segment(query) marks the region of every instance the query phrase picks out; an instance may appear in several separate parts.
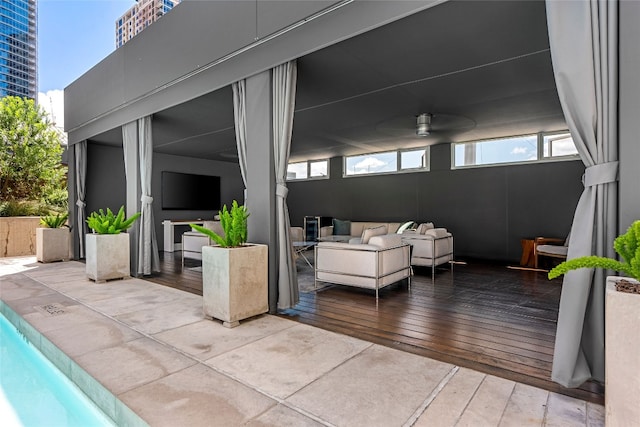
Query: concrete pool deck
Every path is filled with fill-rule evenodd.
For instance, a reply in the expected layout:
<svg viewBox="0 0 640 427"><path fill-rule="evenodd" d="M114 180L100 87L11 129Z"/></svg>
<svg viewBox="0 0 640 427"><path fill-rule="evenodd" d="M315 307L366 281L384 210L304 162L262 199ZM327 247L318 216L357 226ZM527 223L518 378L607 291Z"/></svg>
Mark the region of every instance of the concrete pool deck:
<svg viewBox="0 0 640 427"><path fill-rule="evenodd" d="M98 284L86 279L85 264L77 262L40 264L33 257L0 258L0 297L5 304L115 397L134 413L151 426L428 426L591 426L604 425L604 407L540 389L324 330L272 315L264 315L243 322L233 330L223 327L221 323L202 318L202 297L135 278ZM136 417L130 417L128 423L136 424Z"/></svg>

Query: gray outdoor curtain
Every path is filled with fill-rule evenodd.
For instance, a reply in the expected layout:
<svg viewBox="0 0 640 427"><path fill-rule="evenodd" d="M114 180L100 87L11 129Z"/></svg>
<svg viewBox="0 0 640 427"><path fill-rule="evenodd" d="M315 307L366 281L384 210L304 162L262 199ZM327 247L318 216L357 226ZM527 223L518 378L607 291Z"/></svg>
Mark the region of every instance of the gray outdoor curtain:
<svg viewBox="0 0 640 427"><path fill-rule="evenodd" d="M87 156L87 141L84 140L72 146L74 147L75 175L76 189L76 207L77 211L76 226L79 239L79 254L80 258L85 258L85 237L87 230L85 206L86 186Z"/></svg>
<svg viewBox="0 0 640 427"><path fill-rule="evenodd" d="M246 177L247 171L247 149L246 126L246 80L243 79L232 84L233 96L234 118L237 147L240 169L245 189L244 190L244 205L247 206L247 181Z"/></svg>
<svg viewBox="0 0 640 427"><path fill-rule="evenodd" d="M555 79L564 114L575 144L586 167L583 182L585 187L577 206L572 226L567 259L588 255L616 257L612 247L617 231L617 195L618 159L617 138L618 2L610 0L572 1L546 1L550 45ZM604 322L605 272L601 270L579 269L570 272L564 277L557 328L552 375L552 380L566 387L576 387L590 379L604 382Z"/></svg>
<svg viewBox="0 0 640 427"><path fill-rule="evenodd" d="M158 247L154 219L151 192L152 168L153 147L152 142L152 128L151 115L138 119L138 142L139 150L141 194L141 216L139 220L138 273L146 275L160 271Z"/></svg>
<svg viewBox="0 0 640 427"><path fill-rule="evenodd" d="M290 237L290 219L286 199L288 191L286 184L286 176L290 150L295 102L297 72L296 61L289 62L272 68L272 93L273 99L272 118L276 188L277 245L278 271L278 309L285 309L293 307L299 300L297 274Z"/></svg>

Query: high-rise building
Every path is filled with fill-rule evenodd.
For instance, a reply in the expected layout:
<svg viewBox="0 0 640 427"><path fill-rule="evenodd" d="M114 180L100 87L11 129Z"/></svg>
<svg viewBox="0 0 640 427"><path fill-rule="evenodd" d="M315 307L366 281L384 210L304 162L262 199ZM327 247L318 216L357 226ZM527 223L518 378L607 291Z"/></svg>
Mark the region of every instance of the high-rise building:
<svg viewBox="0 0 640 427"><path fill-rule="evenodd" d="M17 96L30 98L35 100L37 95L37 44L36 40L37 32L37 0L2 0L0 4L0 97L9 96Z"/></svg>
<svg viewBox="0 0 640 427"><path fill-rule="evenodd" d="M136 0L137 3L133 6L122 16L116 22L115 34L116 42L116 48L121 46L169 11L182 0Z"/></svg>

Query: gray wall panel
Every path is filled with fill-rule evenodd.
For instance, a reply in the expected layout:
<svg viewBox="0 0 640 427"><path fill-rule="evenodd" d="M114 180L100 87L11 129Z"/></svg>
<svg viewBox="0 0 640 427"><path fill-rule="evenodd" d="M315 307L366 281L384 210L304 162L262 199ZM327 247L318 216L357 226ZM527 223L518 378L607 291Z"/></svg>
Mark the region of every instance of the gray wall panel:
<svg viewBox="0 0 640 427"><path fill-rule="evenodd" d="M239 8L255 4L251 2L213 2L195 0L184 2L104 60L111 67L121 67L114 75L103 67L93 69L65 89L65 96L68 100L65 110L65 125L70 145L133 120L218 89L238 80L258 73L290 60L437 4L438 0L402 1L389 2L373 1L353 2L338 10L306 24L276 39L253 48L249 51L208 69L192 67L193 71L202 70L188 79L177 81L185 74L181 64L188 63L201 66L211 62L215 56L226 49L233 49L228 35L208 39L201 34L212 31L208 18L212 18L222 3L224 7ZM154 34L163 30L175 38L171 43L182 48L168 55L162 45L153 39ZM138 46L127 47L134 42L160 54L138 56L128 52L131 48L138 51ZM247 17L241 16L238 23L226 20L218 29L242 28ZM293 15L296 10L307 10L309 6L304 1L294 2L286 2ZM124 93L125 101L113 100L109 92L117 86L120 93L127 87L130 91ZM91 95L92 109L83 109L78 103L88 91ZM143 87L154 89L141 98L136 98ZM238 45L242 45L249 36L255 37L255 28L251 34L239 38ZM156 93L155 88L174 81L178 82ZM203 43L200 50L193 48L194 44ZM119 56L126 55L126 74L124 60ZM153 76L163 75L162 80ZM141 65L133 66L139 60Z"/></svg>
<svg viewBox="0 0 640 427"><path fill-rule="evenodd" d="M130 99L140 96L249 44L255 40L256 11L254 2L240 1L223 1L203 2L186 1L178 6L167 15L160 19L124 45L124 55L125 89Z"/></svg>
<svg viewBox="0 0 640 427"><path fill-rule="evenodd" d="M84 124L89 120L124 103L127 98L124 88L124 84L126 77L124 70L124 50L117 50L111 54L88 71L64 89L64 105L65 129L71 129ZM97 132L89 135L83 139L96 135Z"/></svg>
<svg viewBox="0 0 640 427"><path fill-rule="evenodd" d="M239 164L235 163L214 161L154 153L153 162L152 187L152 196L154 200L154 218L160 251L164 244L164 238L162 222L166 219L176 219L187 220L200 218L205 219L211 219L219 212L207 211L162 210L161 177L162 171L168 171L206 175L221 176L221 203L230 207L233 200L238 200L242 204L244 187L241 179ZM188 227L176 226L176 241L180 241L181 232L187 231Z"/></svg>
<svg viewBox="0 0 640 427"><path fill-rule="evenodd" d="M234 199L242 203L243 197L243 186L239 167L237 163L220 162L154 153L153 162L152 189L152 196L154 200L154 216L159 248L163 249L164 239L162 221L166 219L181 219L185 220L198 218L211 219L218 212L204 211L163 210L161 195L161 171L169 171L208 175L216 175L221 177L221 203L230 205ZM87 213L106 207L116 210L126 202L126 184L124 176L124 163L122 147L111 147L90 143L88 144L87 193ZM188 227L176 227L176 239L179 239L180 232L187 231Z"/></svg>
<svg viewBox="0 0 640 427"><path fill-rule="evenodd" d="M257 5L257 37L262 38L278 31L290 25L341 1L325 1L309 0L301 3L293 7L291 1L275 0L258 0Z"/></svg>
<svg viewBox="0 0 640 427"><path fill-rule="evenodd" d="M382 221L433 221L438 226L446 227L454 233L456 256L517 262L521 255L520 239L534 236L564 237L568 233L578 199L582 191L581 178L584 168L580 161L575 161L450 170L449 144L432 147L432 171L391 175L341 178L341 158L331 159L331 179L289 183L288 201L292 224L301 226L305 215L331 216L343 219Z"/></svg>
<svg viewBox="0 0 640 427"><path fill-rule="evenodd" d="M121 147L117 148L100 145L89 142L87 145L87 165L86 188L86 212L88 217L91 212L101 209L109 208L116 211L122 206L126 204L126 184L124 172L124 161L123 152Z"/></svg>

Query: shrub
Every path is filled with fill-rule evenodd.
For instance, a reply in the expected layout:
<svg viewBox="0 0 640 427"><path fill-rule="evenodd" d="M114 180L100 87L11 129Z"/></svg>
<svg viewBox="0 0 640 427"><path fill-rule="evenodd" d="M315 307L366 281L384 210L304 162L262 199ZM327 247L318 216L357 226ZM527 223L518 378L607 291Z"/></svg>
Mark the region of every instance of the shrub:
<svg viewBox="0 0 640 427"><path fill-rule="evenodd" d="M40 216L53 214L51 213L56 211L48 205L38 201L28 200L9 200L0 202L0 217L27 216Z"/></svg>
<svg viewBox="0 0 640 427"><path fill-rule="evenodd" d="M40 223L45 226L49 228L59 228L63 226L66 222L68 217L68 213L64 213L60 214L43 216L40 220Z"/></svg>
<svg viewBox="0 0 640 427"><path fill-rule="evenodd" d="M225 204L219 213L221 225L226 236L222 237L213 231L198 225L190 224L192 228L208 236L222 247L236 247L244 245L247 239L247 219L249 215L245 206L239 206L235 199L232 203L231 211L229 212Z"/></svg>
<svg viewBox="0 0 640 427"><path fill-rule="evenodd" d="M102 234L118 234L130 228L135 220L140 216L139 211L126 220L125 218L124 206L121 206L116 216L108 207L106 213L101 209L97 212L93 211L86 221L88 225L95 233Z"/></svg>

